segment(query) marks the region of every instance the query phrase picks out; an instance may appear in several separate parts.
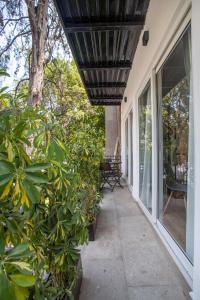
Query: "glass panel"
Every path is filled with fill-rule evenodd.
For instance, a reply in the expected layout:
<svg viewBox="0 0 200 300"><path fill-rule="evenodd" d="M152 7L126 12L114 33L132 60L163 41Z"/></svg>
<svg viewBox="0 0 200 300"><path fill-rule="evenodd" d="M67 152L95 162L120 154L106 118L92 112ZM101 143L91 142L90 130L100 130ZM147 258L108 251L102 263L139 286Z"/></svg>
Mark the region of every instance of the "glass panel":
<svg viewBox="0 0 200 300"><path fill-rule="evenodd" d="M128 178L128 118L125 123L125 174Z"/></svg>
<svg viewBox="0 0 200 300"><path fill-rule="evenodd" d="M150 85L148 85L139 99L139 192L140 198L146 207L151 213L152 209L152 123L151 108Z"/></svg>
<svg viewBox="0 0 200 300"><path fill-rule="evenodd" d="M160 132L160 181L159 185L160 189L159 206L159 219L174 239L187 254L191 262L193 258L193 221L194 217L193 196L193 161L194 157L193 152L193 118L191 82L191 32L189 26L176 45L166 61L158 73L157 79L158 81L158 90L160 102L160 124L159 128Z"/></svg>
<svg viewBox="0 0 200 300"><path fill-rule="evenodd" d="M130 170L130 183L133 187L133 114L131 110L130 115L130 127L129 125L130 131L130 165L131 163Z"/></svg>

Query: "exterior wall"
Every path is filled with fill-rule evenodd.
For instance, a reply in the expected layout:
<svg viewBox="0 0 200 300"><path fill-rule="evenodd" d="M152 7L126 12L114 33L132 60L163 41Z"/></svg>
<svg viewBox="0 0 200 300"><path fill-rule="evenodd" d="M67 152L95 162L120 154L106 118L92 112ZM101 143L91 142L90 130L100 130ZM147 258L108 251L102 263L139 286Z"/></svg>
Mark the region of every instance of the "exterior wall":
<svg viewBox="0 0 200 300"><path fill-rule="evenodd" d="M200 122L199 116L200 114L200 81L199 77L200 61L200 39L199 35L200 21L200 0L170 0L166 1L154 0L150 0L150 4L147 15L144 30L149 30L149 41L147 46L142 46L142 33L138 45L124 96L127 96L127 102L122 101L121 110L121 121L122 144L121 148L122 162L122 171L125 172L125 122L131 110L133 111L133 184L132 194L135 199L139 203L170 253L192 289L194 289L193 295L193 299L200 300L200 237L199 233L200 223L200 203L199 199L200 191L200 185L195 184L195 232L194 257L194 268L189 262L172 240L165 238L164 234L157 224L157 181L158 160L157 139L157 115L156 82L155 73L160 67L189 21L192 17L192 45L193 51L192 55L193 71L193 88L194 112L194 130L195 140L198 141ZM139 152L138 121L138 98L149 80L151 82L152 116L152 184L153 188L152 194L152 215L149 214L140 202L139 195ZM200 179L200 142L195 142L195 183ZM193 6L191 11L191 3Z"/></svg>
<svg viewBox="0 0 200 300"><path fill-rule="evenodd" d="M120 135L121 129L121 122L120 117L121 119L121 114L120 107L118 106L109 106L105 107L105 134L106 138L105 153L106 156L114 155L115 150L116 146L116 142L121 140L121 133ZM119 152L119 147L118 150Z"/></svg>

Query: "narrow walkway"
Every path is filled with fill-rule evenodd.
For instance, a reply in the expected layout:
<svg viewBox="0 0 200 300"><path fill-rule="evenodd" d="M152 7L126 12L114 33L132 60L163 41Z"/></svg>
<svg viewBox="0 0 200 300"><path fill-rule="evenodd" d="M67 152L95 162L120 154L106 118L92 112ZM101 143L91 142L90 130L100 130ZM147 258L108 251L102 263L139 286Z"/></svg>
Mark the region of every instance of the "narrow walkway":
<svg viewBox="0 0 200 300"><path fill-rule="evenodd" d="M188 287L180 273L169 255L146 218L132 198L127 188L122 189L118 188L112 193L108 191L105 195L102 205L97 227L96 240L83 248L82 252L83 272L84 276L79 300L177 300L181 300L190 299L188 295Z"/></svg>

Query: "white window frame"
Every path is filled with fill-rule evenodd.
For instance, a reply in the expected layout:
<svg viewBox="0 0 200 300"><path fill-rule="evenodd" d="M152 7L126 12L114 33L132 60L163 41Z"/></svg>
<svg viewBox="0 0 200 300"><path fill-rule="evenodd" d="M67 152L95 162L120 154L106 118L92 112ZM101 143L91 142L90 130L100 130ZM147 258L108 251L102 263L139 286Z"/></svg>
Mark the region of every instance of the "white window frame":
<svg viewBox="0 0 200 300"><path fill-rule="evenodd" d="M193 270L193 266L192 264L188 259L186 255L177 244L175 241L164 227L159 220L157 215L158 201L158 170L157 173L157 202L154 208L155 209L156 209L155 213L154 218L156 217L156 220L157 228L164 241L167 242L168 246L172 250L169 252L173 252L173 255L172 255L183 274L189 285L192 287ZM189 10L189 12L185 17L178 29L179 30L176 30L162 57L159 61L155 67L152 75L153 85L157 86L156 85L156 76L158 72L175 46L177 42L182 35L191 20L191 13ZM155 111L153 116L153 120L157 120L158 122L157 115L157 108L155 104L158 105L156 100L154 104ZM158 143L157 145L157 171L158 169ZM159 133L154 132L155 136ZM155 178L154 177L154 181L156 177L156 174L154 174ZM154 128L154 130L156 130L157 131L158 130Z"/></svg>

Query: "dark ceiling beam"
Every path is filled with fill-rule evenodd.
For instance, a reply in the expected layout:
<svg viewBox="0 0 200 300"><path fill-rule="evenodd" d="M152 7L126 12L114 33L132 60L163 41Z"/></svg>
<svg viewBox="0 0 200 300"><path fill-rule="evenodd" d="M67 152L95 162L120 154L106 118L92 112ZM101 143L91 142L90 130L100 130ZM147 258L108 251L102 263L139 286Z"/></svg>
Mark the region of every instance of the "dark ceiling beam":
<svg viewBox="0 0 200 300"><path fill-rule="evenodd" d="M95 82L97 83L89 83L85 85L87 89L96 89L111 88L125 88L126 86L126 82L99 82L101 83Z"/></svg>
<svg viewBox="0 0 200 300"><path fill-rule="evenodd" d="M100 101L110 102L108 101L112 102L116 101L120 101L124 98L123 97L122 95L106 95L104 96L98 96L92 97L91 95L90 100L91 101L97 101L102 102Z"/></svg>
<svg viewBox="0 0 200 300"><path fill-rule="evenodd" d="M96 70L118 69L123 70L130 70L131 68L131 62L129 61L127 62L110 63L108 62L102 63L98 63L92 62L88 64L79 64L79 69L83 71Z"/></svg>
<svg viewBox="0 0 200 300"><path fill-rule="evenodd" d="M97 106L120 106L121 105L121 101L113 102L91 102L93 101L89 102L92 104L90 105Z"/></svg>
<svg viewBox="0 0 200 300"><path fill-rule="evenodd" d="M137 29L137 27L141 28L144 24L145 23L145 19L142 15L136 19L131 21L103 21L103 20L99 22L89 22L71 23L66 21L65 24L65 30L67 33L78 32L98 31L102 31L121 30L133 30Z"/></svg>

